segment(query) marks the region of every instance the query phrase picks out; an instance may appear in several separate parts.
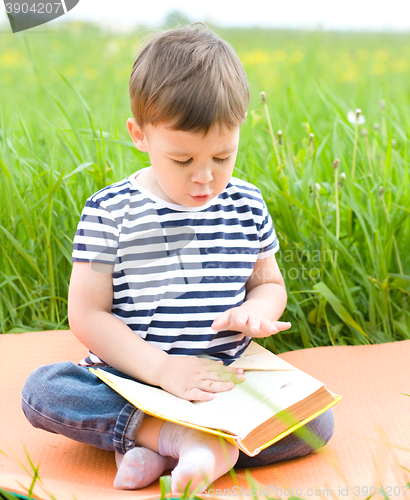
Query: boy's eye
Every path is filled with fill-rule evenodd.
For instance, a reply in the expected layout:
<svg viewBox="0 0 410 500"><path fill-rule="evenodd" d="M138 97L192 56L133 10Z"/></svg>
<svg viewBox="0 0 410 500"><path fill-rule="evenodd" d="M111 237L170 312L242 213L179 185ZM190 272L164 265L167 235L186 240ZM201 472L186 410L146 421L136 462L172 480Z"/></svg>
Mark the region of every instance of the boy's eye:
<svg viewBox="0 0 410 500"><path fill-rule="evenodd" d="M217 163L222 163L226 162L229 158L229 156L223 159L214 157L213 160Z"/></svg>
<svg viewBox="0 0 410 500"><path fill-rule="evenodd" d="M193 157L188 160L183 162L182 161L174 160L175 159L171 160L178 165L183 166L187 166L193 161ZM217 163L222 163L226 162L229 158L229 155L227 158L220 158L214 157L213 160Z"/></svg>
<svg viewBox="0 0 410 500"><path fill-rule="evenodd" d="M184 162L176 160L171 160L178 165L183 166L187 166L191 163L193 159L191 157L190 159Z"/></svg>

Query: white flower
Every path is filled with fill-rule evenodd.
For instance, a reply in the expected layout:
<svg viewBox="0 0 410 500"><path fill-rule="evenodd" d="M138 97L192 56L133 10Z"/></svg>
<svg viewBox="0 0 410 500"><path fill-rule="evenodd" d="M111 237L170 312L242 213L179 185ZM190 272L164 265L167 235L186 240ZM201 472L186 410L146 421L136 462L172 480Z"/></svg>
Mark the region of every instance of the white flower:
<svg viewBox="0 0 410 500"><path fill-rule="evenodd" d="M347 118L350 123L356 124L357 120L358 122L358 124L364 124L365 122L365 117L361 114L361 110L359 109L355 110L357 111L349 111L347 115Z"/></svg>
<svg viewBox="0 0 410 500"><path fill-rule="evenodd" d="M344 181L346 180L346 175L343 171L340 176L341 180Z"/></svg>

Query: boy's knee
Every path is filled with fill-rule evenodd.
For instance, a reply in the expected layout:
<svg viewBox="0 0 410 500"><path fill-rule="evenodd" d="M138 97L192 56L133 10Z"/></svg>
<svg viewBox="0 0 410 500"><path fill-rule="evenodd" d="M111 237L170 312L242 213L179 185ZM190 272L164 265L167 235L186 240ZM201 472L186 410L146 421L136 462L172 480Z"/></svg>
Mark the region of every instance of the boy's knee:
<svg viewBox="0 0 410 500"><path fill-rule="evenodd" d="M48 418L38 409L34 407L26 401L23 396L21 404L23 412L25 416L30 423L33 427L49 431L50 432L56 432L51 430L45 425L44 425Z"/></svg>
<svg viewBox="0 0 410 500"><path fill-rule="evenodd" d="M34 370L28 377L25 382L21 391L22 403L22 409L24 414L30 423L35 427L41 427L39 423L39 418L41 414L41 394L44 390L44 382L43 384L44 373L47 366L43 366Z"/></svg>
<svg viewBox="0 0 410 500"><path fill-rule="evenodd" d="M38 367L34 371L30 373L23 386L21 393L23 399L28 403L33 402L38 398L44 397L45 393L49 393L49 381L53 380L56 370L56 364L51 364Z"/></svg>
<svg viewBox="0 0 410 500"><path fill-rule="evenodd" d="M325 412L317 417L306 425L314 434L320 438L321 442L319 442L317 446L314 447L315 450L323 446L330 440L334 433L334 416L333 411L334 410L330 409Z"/></svg>
<svg viewBox="0 0 410 500"><path fill-rule="evenodd" d="M22 403L22 409L26 417L33 426L38 427L42 427L41 422L44 412L48 408L52 408L55 403L61 388L59 388L60 381L58 376L59 372L63 371L71 362L65 363L57 363L38 367L29 375L25 382L21 391Z"/></svg>

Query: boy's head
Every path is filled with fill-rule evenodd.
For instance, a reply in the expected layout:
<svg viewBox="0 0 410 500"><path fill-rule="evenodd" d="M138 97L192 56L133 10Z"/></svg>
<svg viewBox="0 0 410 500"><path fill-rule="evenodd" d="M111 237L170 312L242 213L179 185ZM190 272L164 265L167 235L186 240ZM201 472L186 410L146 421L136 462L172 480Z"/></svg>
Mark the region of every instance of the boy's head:
<svg viewBox="0 0 410 500"><path fill-rule="evenodd" d="M245 72L239 59L232 47L199 22L185 27L171 30L154 35L142 46L134 62L129 83L131 107L135 120L142 129L148 124L152 125L165 124L174 130L205 134L217 124L221 128L233 129L240 126L244 120L249 102L249 90Z"/></svg>

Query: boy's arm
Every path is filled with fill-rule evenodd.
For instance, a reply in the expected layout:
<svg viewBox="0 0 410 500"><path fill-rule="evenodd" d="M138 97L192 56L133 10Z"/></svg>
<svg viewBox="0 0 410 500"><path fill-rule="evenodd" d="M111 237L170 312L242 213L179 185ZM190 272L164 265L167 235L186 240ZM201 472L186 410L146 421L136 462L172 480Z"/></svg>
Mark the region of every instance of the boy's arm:
<svg viewBox="0 0 410 500"><path fill-rule="evenodd" d="M240 331L249 336L254 337L266 337L284 330L290 328L290 323L277 321L282 314L285 308L287 300L286 287L274 254L266 258L257 260L252 273L245 285L246 293L245 301L241 306L229 309L215 319L211 327L218 330L227 329Z"/></svg>
<svg viewBox="0 0 410 500"><path fill-rule="evenodd" d="M225 367L222 363L193 356L171 356L160 349L150 344L140 337L118 318L111 314L113 294L112 274L95 271L88 262L74 262L68 296L68 318L72 332L85 346L111 366L128 375L147 383L158 386L182 398L190 400L208 400L214 397L213 393L232 389L234 382L242 381L243 370L238 371L233 368Z"/></svg>

